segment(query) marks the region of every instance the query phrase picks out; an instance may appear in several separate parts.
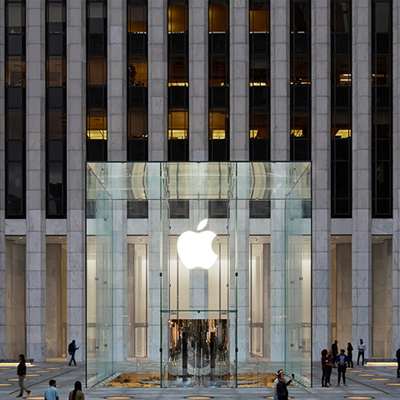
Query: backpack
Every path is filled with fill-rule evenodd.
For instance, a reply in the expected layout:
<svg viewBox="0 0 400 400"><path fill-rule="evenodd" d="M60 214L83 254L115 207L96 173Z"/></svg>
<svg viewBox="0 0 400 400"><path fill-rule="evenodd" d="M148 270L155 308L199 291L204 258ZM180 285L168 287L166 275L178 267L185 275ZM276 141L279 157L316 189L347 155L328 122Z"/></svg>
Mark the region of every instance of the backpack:
<svg viewBox="0 0 400 400"><path fill-rule="evenodd" d="M68 348L69 355L73 355L72 354L75 349L74 348L74 344L71 342L68 347Z"/></svg>

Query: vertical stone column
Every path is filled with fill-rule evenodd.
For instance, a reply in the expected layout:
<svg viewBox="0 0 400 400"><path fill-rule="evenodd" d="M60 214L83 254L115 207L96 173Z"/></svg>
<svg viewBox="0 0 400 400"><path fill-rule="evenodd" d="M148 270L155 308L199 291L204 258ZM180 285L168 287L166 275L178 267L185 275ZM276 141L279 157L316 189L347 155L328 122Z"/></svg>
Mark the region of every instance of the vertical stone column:
<svg viewBox="0 0 400 400"><path fill-rule="evenodd" d="M371 331L372 327L371 252L371 8L369 0L352 1L352 44L353 48L352 69L353 73L352 80L352 87L353 129L352 134L353 180L352 239L352 304L353 310L352 315L353 333L352 340L356 345L361 337L367 345L366 357L371 357L372 342Z"/></svg>
<svg viewBox="0 0 400 400"><path fill-rule="evenodd" d="M189 161L204 161L208 160L208 91L209 86L208 79L208 62L209 58L208 49L208 0L198 0L194 1L189 1Z"/></svg>
<svg viewBox="0 0 400 400"><path fill-rule="evenodd" d="M230 159L233 161L247 161L249 158L249 2L246 0L231 0L230 3Z"/></svg>
<svg viewBox="0 0 400 400"><path fill-rule="evenodd" d="M26 290L26 303L27 357L33 359L37 362L45 361L46 355L45 347L46 339L46 264L45 260L46 244L46 236L45 167L46 130L45 111L46 68L45 57L45 27L46 15L45 0L31 0L26 3L26 138L26 179L27 197L26 216L27 220L26 251L26 265L27 269Z"/></svg>
<svg viewBox="0 0 400 400"><path fill-rule="evenodd" d="M394 354L400 341L400 183L398 178L400 174L400 137L398 133L400 130L400 77L397 73L393 75L393 178L393 243L393 348L392 354ZM393 2L393 71L399 71L400 65L400 2Z"/></svg>
<svg viewBox="0 0 400 400"><path fill-rule="evenodd" d="M5 320L6 316L5 271L5 114L4 116L5 108L4 94L5 92L5 65L4 61L5 53L5 48L4 44L5 36L5 0L0 0L0 60L3 60L0 63L0 359L5 357Z"/></svg>
<svg viewBox="0 0 400 400"><path fill-rule="evenodd" d="M168 115L167 107L168 91L168 61L167 28L168 0L152 0L148 2L148 62L149 66L148 75L148 91L149 105L148 109L149 145L149 161L166 161L168 156L167 145Z"/></svg>
<svg viewBox="0 0 400 400"><path fill-rule="evenodd" d="M67 148L67 294L67 342L70 343L74 339L80 348L76 355L77 362L85 359L86 349L85 340L86 336L85 315L86 306L85 287L86 278L85 241L85 177L86 171L85 167L86 153L86 28L86 2L79 0L69 0L67 4Z"/></svg>
<svg viewBox="0 0 400 400"><path fill-rule="evenodd" d="M108 136L108 161L126 161L127 157L127 53L126 45L127 29L126 22L127 0L109 0L107 4L108 40L107 64L108 106L107 128ZM113 352L115 361L125 361L127 357L127 299L126 295L127 281L127 221L126 202L116 201L113 208L113 291Z"/></svg>
<svg viewBox="0 0 400 400"><path fill-rule="evenodd" d="M123 161L127 159L127 82L126 78L127 74L127 50L126 46L127 30L127 0L108 0L107 5L107 38L108 42L107 53L107 83L108 87L107 126L108 152L108 161Z"/></svg>
<svg viewBox="0 0 400 400"><path fill-rule="evenodd" d="M330 256L331 226L330 155L331 130L330 121L331 106L330 97L330 62L331 58L330 35L330 0L312 0L311 19L312 26L311 35L311 51L313 55L311 76L312 104L312 166L313 172L312 201L312 299L313 335L312 340L314 360L320 360L320 351L330 342L331 324L330 299Z"/></svg>
<svg viewBox="0 0 400 400"><path fill-rule="evenodd" d="M271 0L270 10L271 67L271 77L270 81L271 97L271 161L285 161L289 159L290 149L290 0Z"/></svg>

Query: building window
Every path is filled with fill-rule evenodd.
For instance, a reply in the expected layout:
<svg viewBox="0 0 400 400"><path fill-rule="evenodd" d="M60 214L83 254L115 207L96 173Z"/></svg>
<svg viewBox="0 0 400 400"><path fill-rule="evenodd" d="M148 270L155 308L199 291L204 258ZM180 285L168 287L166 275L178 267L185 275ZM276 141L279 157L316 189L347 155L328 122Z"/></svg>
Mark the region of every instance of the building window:
<svg viewBox="0 0 400 400"><path fill-rule="evenodd" d="M25 218L26 212L26 111L25 88L26 70L25 57L26 53L25 44L25 0L19 1L6 1L5 6L6 13L5 46L5 170L6 180L5 185L6 199L6 218Z"/></svg>
<svg viewBox="0 0 400 400"><path fill-rule="evenodd" d="M270 0L250 0L250 106L250 126L249 130L250 138L250 161L270 161L270 34Z"/></svg>
<svg viewBox="0 0 400 400"><path fill-rule="evenodd" d="M189 102L188 87L189 83L188 68L188 4L187 0L169 0L168 9L168 161L189 161L189 155L188 112Z"/></svg>
<svg viewBox="0 0 400 400"><path fill-rule="evenodd" d="M229 52L229 0L210 0L209 3L209 161L228 161L230 156L229 139L229 64L230 59Z"/></svg>
<svg viewBox="0 0 400 400"><path fill-rule="evenodd" d="M290 107L291 111L290 120L290 158L294 161L311 159L311 0L290 0L290 76L291 82L290 91L291 99Z"/></svg>
<svg viewBox="0 0 400 400"><path fill-rule="evenodd" d="M128 161L148 161L148 68L147 53L148 49L147 36L147 0L128 0L127 18L128 68L127 74L128 78L128 116L127 124L128 130L127 141L127 147L128 151L127 158Z"/></svg>
<svg viewBox="0 0 400 400"><path fill-rule="evenodd" d="M331 87L332 94L331 99L331 212L332 218L351 218L352 214L352 140L351 136L352 130L352 57L351 8L352 10L351 0L333 0L331 4Z"/></svg>
<svg viewBox="0 0 400 400"><path fill-rule="evenodd" d="M392 182L393 178L392 141L392 53L392 0L372 0L372 114L372 218L391 218L393 206L393 187Z"/></svg>
<svg viewBox="0 0 400 400"><path fill-rule="evenodd" d="M52 0L47 0L46 7L47 12L46 17L46 214L47 218L66 218L66 1Z"/></svg>
<svg viewBox="0 0 400 400"><path fill-rule="evenodd" d="M107 161L107 0L87 0L87 161Z"/></svg>

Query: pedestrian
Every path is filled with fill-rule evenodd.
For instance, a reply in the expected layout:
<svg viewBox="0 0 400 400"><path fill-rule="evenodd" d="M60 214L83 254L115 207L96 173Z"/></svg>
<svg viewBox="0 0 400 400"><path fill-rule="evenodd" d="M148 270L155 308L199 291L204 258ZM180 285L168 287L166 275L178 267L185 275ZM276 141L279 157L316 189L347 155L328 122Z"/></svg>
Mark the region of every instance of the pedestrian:
<svg viewBox="0 0 400 400"><path fill-rule="evenodd" d="M23 397L23 391L27 391L27 396L31 396L32 391L28 390L24 385L24 382L26 374L26 369L25 358L24 354L20 354L19 356L19 360L20 362L17 368L17 374L19 378L19 382L20 392L18 396L16 397Z"/></svg>
<svg viewBox="0 0 400 400"><path fill-rule="evenodd" d="M59 400L59 393L57 388L56 387L56 381L52 379L52 380L49 381L49 388L47 389L46 390L44 394L44 399L47 400Z"/></svg>
<svg viewBox="0 0 400 400"><path fill-rule="evenodd" d="M288 393L287 386L290 385L290 384L294 378L294 376L293 374L291 378L287 383L284 379L284 374L282 371L279 376L279 381L277 386L277 390L278 400L288 400Z"/></svg>
<svg viewBox="0 0 400 400"><path fill-rule="evenodd" d="M68 349L69 355L71 355L71 359L68 365L72 365L72 362L74 362L74 364L76 367L75 352L80 348L76 346L75 340L71 340L73 341L69 344Z"/></svg>
<svg viewBox="0 0 400 400"><path fill-rule="evenodd" d="M362 358L362 364L364 367L364 354L366 350L366 346L363 342L363 339L360 339L360 342L358 346L358 352L357 365L359 365L359 361L361 355Z"/></svg>
<svg viewBox="0 0 400 400"><path fill-rule="evenodd" d="M82 385L80 381L76 381L74 386L74 390L69 393L69 400L85 400L84 393L83 395L82 389Z"/></svg>
<svg viewBox="0 0 400 400"><path fill-rule="evenodd" d="M277 376L274 382L274 400L280 400L278 399L277 390L277 386L279 382L279 377L280 373L283 373L283 370L281 369L280 368L277 372Z"/></svg>
<svg viewBox="0 0 400 400"><path fill-rule="evenodd" d="M339 341L335 340L331 347L333 358L333 360L336 360L336 358L339 352L338 351L338 342Z"/></svg>
<svg viewBox="0 0 400 400"><path fill-rule="evenodd" d="M327 353L327 358L326 367L327 365L326 372L326 383L329 388L331 386L330 377L331 379L332 368L336 368L334 357L333 359L331 350L328 350Z"/></svg>
<svg viewBox="0 0 400 400"><path fill-rule="evenodd" d="M321 353L321 357L322 375L322 387L327 387L327 370L328 366L326 365L328 360L327 354L327 350L325 348Z"/></svg>
<svg viewBox="0 0 400 400"><path fill-rule="evenodd" d="M337 357L336 362L338 365L338 382L337 386L341 386L340 385L341 376L343 378L343 382L344 386L347 386L346 381L345 375L346 373L346 369L348 365L348 358L345 354L345 350L341 348L340 353Z"/></svg>
<svg viewBox="0 0 400 400"><path fill-rule="evenodd" d="M400 344L399 347L397 351L396 350L397 365L398 363L397 373L397 377L400 378Z"/></svg>
<svg viewBox="0 0 400 400"><path fill-rule="evenodd" d="M349 367L354 368L353 359L353 347L351 343L349 341L347 348L347 354L349 361Z"/></svg>

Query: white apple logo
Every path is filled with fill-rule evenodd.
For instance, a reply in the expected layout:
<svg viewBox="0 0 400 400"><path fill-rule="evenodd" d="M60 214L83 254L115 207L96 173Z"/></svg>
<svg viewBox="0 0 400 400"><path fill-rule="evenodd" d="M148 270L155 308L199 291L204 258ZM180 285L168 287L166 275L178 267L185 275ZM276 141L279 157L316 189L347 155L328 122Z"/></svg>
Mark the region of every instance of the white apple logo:
<svg viewBox="0 0 400 400"><path fill-rule="evenodd" d="M218 255L214 253L212 246L212 242L216 235L213 231L205 231L198 233L191 231L186 231L178 238L177 245L177 249L179 257L183 264L189 269L199 268L210 269L218 258ZM205 219L198 224L197 231L201 230L207 225L208 219Z"/></svg>

